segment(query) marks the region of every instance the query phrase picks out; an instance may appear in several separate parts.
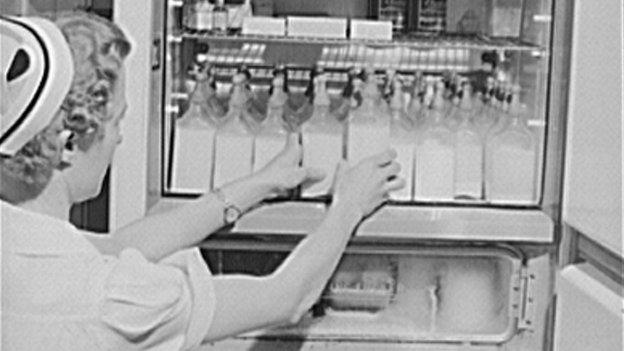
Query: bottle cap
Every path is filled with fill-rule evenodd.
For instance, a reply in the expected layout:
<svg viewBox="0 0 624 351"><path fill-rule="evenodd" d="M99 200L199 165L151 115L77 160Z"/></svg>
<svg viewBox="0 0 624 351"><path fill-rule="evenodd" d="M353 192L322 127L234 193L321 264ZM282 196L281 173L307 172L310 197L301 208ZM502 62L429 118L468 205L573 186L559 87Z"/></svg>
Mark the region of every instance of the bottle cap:
<svg viewBox="0 0 624 351"><path fill-rule="evenodd" d="M520 114L522 109L521 107L520 100L519 96L521 89L520 85L516 84L511 87L511 95L509 95L510 100L509 103L509 112L510 114L515 116Z"/></svg>

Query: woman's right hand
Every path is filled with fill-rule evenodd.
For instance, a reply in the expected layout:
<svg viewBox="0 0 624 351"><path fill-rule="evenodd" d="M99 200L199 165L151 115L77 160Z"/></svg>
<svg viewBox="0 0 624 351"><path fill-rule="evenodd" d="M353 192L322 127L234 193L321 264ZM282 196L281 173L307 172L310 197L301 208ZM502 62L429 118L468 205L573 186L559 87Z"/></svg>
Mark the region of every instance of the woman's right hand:
<svg viewBox="0 0 624 351"><path fill-rule="evenodd" d="M398 177L400 166L396 161L397 154L393 149L388 150L364 159L357 164L350 167L344 161L339 164L334 182L333 201L334 204L351 208L356 209L362 217L368 216L370 214L387 200L390 192L403 188L405 185L405 180Z"/></svg>

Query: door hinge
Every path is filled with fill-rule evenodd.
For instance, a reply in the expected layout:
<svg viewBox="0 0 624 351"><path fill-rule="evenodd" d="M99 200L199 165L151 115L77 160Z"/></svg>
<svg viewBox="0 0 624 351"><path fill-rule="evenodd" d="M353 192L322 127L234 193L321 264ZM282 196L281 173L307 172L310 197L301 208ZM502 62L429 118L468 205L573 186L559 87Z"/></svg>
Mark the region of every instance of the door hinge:
<svg viewBox="0 0 624 351"><path fill-rule="evenodd" d="M519 298L518 329L525 330L531 330L534 328L535 298L535 291L536 275L524 265L520 271L520 275Z"/></svg>

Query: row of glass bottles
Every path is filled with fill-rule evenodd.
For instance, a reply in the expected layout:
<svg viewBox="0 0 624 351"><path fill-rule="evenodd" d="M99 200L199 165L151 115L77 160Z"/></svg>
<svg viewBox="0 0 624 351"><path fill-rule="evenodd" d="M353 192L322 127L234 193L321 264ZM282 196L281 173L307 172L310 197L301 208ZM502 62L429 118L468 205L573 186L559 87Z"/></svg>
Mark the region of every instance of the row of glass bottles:
<svg viewBox="0 0 624 351"><path fill-rule="evenodd" d="M536 138L527 127L520 99L520 85L498 86L490 77L484 90L473 94L471 85L466 82L459 82L457 93L450 93L443 82L426 82L422 100L417 97L411 100L407 110L399 108L400 104L396 103L391 108L394 121L408 120L411 113L415 125L417 140L414 152L414 180L413 199L429 201L449 201L455 199L486 200L491 203L520 204L528 205L537 203L537 172L538 150ZM402 141L402 145L408 144L411 136L403 130L397 134L402 138L392 137L393 142Z"/></svg>
<svg viewBox="0 0 624 351"><path fill-rule="evenodd" d="M399 77L392 72L387 73L383 95L375 72L370 69L360 74L350 73L348 83L336 108L330 109L331 100L326 88L326 74L315 73L308 92L310 100L296 109L290 106L286 70L275 70L267 107L255 106L255 96L248 85L249 75L243 72L234 76L226 116L216 101L214 87L205 68L195 75L197 82L190 99L191 106L183 118L178 121L174 149L173 188L179 190L207 189L248 174L262 167L283 148L286 134L295 124L287 117L299 113L312 115L301 126L304 165L323 169L327 175L324 181L303 190L302 197L322 196L329 192L336 164L344 156L351 164L391 146L397 151L402 170L401 176L408 181L405 188L391 195L393 199L401 201L452 201L458 199L484 199L495 203L531 204L536 202L537 145L534 137L525 125L519 100L520 86L496 87L493 79L489 79L485 92L472 93L471 86L464 82L455 94L441 82L417 76L411 92L406 92ZM191 182L189 173L200 174ZM197 154L200 149L203 157L184 156ZM211 145L201 149L202 143ZM177 160L185 162L184 167Z"/></svg>

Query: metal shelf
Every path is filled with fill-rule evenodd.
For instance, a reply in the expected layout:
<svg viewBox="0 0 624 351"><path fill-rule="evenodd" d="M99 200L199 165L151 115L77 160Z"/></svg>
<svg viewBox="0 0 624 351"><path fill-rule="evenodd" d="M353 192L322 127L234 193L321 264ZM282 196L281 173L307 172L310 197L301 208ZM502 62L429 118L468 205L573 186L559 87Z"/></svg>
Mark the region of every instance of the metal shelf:
<svg viewBox="0 0 624 351"><path fill-rule="evenodd" d="M341 46L353 45L384 48L393 47L403 47L413 49L467 49L509 51L527 51L544 53L545 49L539 46L511 38L491 37L480 35L469 36L457 35L436 35L412 34L403 36L390 40L339 39L329 38L298 37L263 35L245 35L241 34L229 35L219 35L199 33L179 32L170 37L172 41L180 41L184 39L191 39L203 41L217 41L253 43L268 43L308 45Z"/></svg>
<svg viewBox="0 0 624 351"><path fill-rule="evenodd" d="M464 241L554 243L554 223L548 215L537 209L489 208L450 206L411 206L394 204L386 206L376 213L363 221L355 234L356 238L379 240L437 240ZM285 201L262 205L246 214L237 222L228 235L246 234L273 235L280 236L305 235L318 226L325 216L326 206L322 203L316 202ZM176 198L163 198L149 212L155 213L177 207L192 200Z"/></svg>

